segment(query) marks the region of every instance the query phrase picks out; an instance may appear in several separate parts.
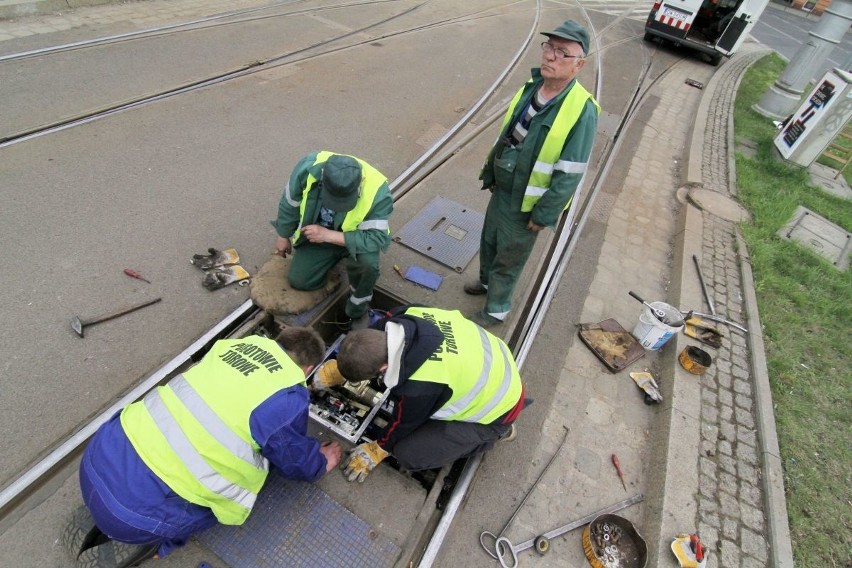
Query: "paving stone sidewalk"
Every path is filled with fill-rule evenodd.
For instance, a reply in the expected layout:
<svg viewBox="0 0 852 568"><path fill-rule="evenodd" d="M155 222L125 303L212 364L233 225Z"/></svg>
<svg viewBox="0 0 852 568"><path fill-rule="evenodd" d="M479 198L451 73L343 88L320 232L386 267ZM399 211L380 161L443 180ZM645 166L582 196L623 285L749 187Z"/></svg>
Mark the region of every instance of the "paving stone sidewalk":
<svg viewBox="0 0 852 568"><path fill-rule="evenodd" d="M708 568L731 567L793 566L777 443L759 320L746 247L735 223L708 212L701 212L702 231L701 254L705 284L719 315L737 322L747 322L750 333L744 334L728 328L722 347L715 353L714 363L701 380L701 444L698 458L699 484L696 499L698 510L696 521L700 536L718 553L709 557ZM733 134L733 115L736 92L745 70L769 51L753 43L749 43L716 73L704 96L707 110L700 173L690 172L693 183L700 177L703 188L715 191L726 197L736 198L736 177Z"/></svg>

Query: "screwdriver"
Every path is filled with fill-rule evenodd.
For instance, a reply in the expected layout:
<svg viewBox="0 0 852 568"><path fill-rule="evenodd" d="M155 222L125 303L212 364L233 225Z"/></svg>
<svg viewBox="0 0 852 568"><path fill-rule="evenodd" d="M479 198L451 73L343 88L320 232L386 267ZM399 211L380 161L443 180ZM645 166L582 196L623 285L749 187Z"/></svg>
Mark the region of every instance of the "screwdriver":
<svg viewBox="0 0 852 568"><path fill-rule="evenodd" d="M611 456L612 462L622 483L624 490L627 491L622 472L620 465L620 461L614 452Z"/></svg>
<svg viewBox="0 0 852 568"><path fill-rule="evenodd" d="M145 282L150 284L151 282L143 277L140 273L134 270L125 267L124 272L125 274L133 278L144 281Z"/></svg>

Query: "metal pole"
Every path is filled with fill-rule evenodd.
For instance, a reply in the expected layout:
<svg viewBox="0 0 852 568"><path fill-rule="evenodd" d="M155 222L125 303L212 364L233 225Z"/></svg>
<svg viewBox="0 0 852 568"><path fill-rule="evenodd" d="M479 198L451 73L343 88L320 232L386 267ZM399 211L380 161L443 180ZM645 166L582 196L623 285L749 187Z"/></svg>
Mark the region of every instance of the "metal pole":
<svg viewBox="0 0 852 568"><path fill-rule="evenodd" d="M833 0L813 29L809 31L809 40L802 45L785 70L759 101L752 108L761 115L777 120L783 120L794 112L800 101L805 89L819 70L825 68L828 57L834 49L843 39L852 22L852 0Z"/></svg>

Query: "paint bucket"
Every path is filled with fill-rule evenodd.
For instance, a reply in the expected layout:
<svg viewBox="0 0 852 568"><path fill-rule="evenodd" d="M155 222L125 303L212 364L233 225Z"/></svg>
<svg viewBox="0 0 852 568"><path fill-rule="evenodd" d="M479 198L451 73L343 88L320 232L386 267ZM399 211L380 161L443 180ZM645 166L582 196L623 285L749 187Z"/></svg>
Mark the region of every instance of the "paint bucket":
<svg viewBox="0 0 852 568"><path fill-rule="evenodd" d="M673 336L683 328L684 322L680 311L670 305L663 302L651 302L650 305L657 310L662 310L664 314L663 322L657 318L647 306L642 311L632 334L643 347L648 350L658 350Z"/></svg>

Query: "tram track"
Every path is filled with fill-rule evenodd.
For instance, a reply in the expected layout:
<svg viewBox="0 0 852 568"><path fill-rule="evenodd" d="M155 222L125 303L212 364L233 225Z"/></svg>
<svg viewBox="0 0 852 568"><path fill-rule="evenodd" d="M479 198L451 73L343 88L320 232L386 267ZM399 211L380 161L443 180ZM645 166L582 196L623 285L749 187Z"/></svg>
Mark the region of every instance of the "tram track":
<svg viewBox="0 0 852 568"><path fill-rule="evenodd" d="M89 111L9 134L0 134L0 149L23 142L109 117L126 111L140 108L175 96L189 93L283 66L295 65L339 52L372 44L389 39L470 21L493 9L480 10L467 14L382 34L344 45L334 45L341 41L363 33L408 15L427 5L430 0L426 0L397 14L343 34L290 51L255 60L240 66L144 95L134 97ZM160 36L146 34L127 39L147 39ZM317 9L310 9L283 15L302 15ZM103 46L115 42L103 40L90 46ZM342 5L342 7L360 6L376 2L363 2L354 4ZM256 19L245 19L234 23L246 23ZM10 57L9 61L18 60Z"/></svg>
<svg viewBox="0 0 852 568"><path fill-rule="evenodd" d="M223 333L233 333L261 317L249 301L241 306L166 365L162 367L82 429L60 444L51 456L30 469L0 492L0 531L21 516L27 509L27 501L79 455L85 443L98 426L116 410L165 380L171 372L195 359L202 350ZM543 274L537 278L539 294L523 308L519 326L512 330L510 346L515 352L521 366L557 283L569 260L578 235L582 232L583 221L594 204L595 195L606 174L608 161L618 148L616 142L608 147L591 187L578 205L577 222L564 218L548 252L550 259ZM394 199L398 199L448 162L467 143L483 133L489 125L502 116L503 110L479 118L477 128L451 146L454 137L463 131L498 88L507 75L514 69L538 27L538 14L532 30L512 61L483 97L437 142L425 152L391 183ZM454 19L400 31L354 44L330 49L322 53L309 55L305 59L359 46L373 41L443 25L452 25ZM618 131L626 124L641 101L640 84L627 112L621 118ZM603 47L596 50L596 95L600 97ZM462 480L475 474L478 460L471 460L461 476ZM361 32L362 29L323 43L327 44ZM102 118L137 105L97 115ZM252 67L236 72L244 74L258 71ZM29 138L12 141L2 140L0 147ZM642 77L651 69L650 61ZM158 99L138 103L148 105ZM45 131L35 135L48 134L56 130ZM646 86L645 90L656 81L658 76ZM202 88L210 84L199 85L190 89ZM292 57L295 53L290 53L280 58ZM310 46L297 53L318 47ZM180 93L174 92L163 96L171 96ZM80 123L61 126L67 128ZM392 18L375 24L387 23ZM540 1L536 12L540 14ZM294 62L277 62L283 65ZM262 65L272 65L271 60ZM463 499L463 493L457 499Z"/></svg>

